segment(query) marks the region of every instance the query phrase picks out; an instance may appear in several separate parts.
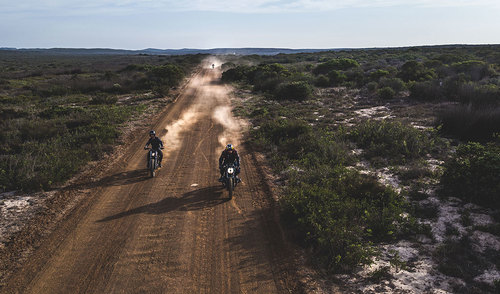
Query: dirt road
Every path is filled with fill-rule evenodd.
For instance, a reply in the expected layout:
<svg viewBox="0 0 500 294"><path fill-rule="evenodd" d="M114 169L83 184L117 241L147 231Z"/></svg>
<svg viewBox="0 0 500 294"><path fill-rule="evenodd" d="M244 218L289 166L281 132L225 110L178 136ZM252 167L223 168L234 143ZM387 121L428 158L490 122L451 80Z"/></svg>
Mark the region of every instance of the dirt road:
<svg viewBox="0 0 500 294"><path fill-rule="evenodd" d="M300 292L277 225L267 187L252 154L240 144L240 124L231 116L228 87L218 83L221 71L209 69L208 64L193 77L176 103L170 105L153 126L166 143L163 167L156 178L148 178L145 168L145 152L142 148L147 139L147 133L137 137L106 177L97 180L86 202L75 209L41 245L19 271L9 277L0 292L7 293L293 293ZM218 175L217 167L219 155L225 143L234 143L242 156L242 184L237 187L234 199L228 200L226 192L217 181Z"/></svg>

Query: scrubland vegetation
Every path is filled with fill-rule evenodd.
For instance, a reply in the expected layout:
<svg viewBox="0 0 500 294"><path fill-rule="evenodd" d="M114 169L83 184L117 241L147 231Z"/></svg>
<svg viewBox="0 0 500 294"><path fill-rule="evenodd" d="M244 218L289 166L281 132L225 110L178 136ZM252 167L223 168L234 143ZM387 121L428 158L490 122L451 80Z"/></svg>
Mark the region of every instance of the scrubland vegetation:
<svg viewBox="0 0 500 294"><path fill-rule="evenodd" d="M0 51L0 168L0 190L29 190L48 189L72 176L88 161L99 159L104 153L109 152L118 144L117 140L120 134L120 126L132 117L141 115L150 105L154 105L158 98L167 95L170 89L178 85L185 75L200 62L202 56L181 56L173 57L138 55L133 56L75 55L53 55L41 53L27 53L11 51Z"/></svg>
<svg viewBox="0 0 500 294"><path fill-rule="evenodd" d="M437 188L439 197L455 197L490 208L500 209L500 153L498 135L500 131L500 46L449 46L390 49L350 50L309 54L278 55L269 57L251 56L230 59L223 66L222 80L236 85L247 98L234 111L251 119L252 125L250 143L268 155L269 161L283 186L282 204L284 224L290 228L290 234L299 243L312 250L315 260L332 272L350 272L360 265L371 263L377 252L375 245L424 235L432 239L431 228L421 218L434 219L438 212L437 207L422 207L419 201L428 197L428 189ZM435 252L435 260L443 268L467 248L460 245L468 242L450 240ZM367 167L392 171L406 187L400 191L379 181L362 170ZM365 105L379 107L394 106L393 114L381 117L365 116L355 111ZM445 162L436 171L426 164L430 160ZM460 249L450 253L446 246ZM463 276L469 283L472 278ZM483 290L494 291L486 286Z"/></svg>

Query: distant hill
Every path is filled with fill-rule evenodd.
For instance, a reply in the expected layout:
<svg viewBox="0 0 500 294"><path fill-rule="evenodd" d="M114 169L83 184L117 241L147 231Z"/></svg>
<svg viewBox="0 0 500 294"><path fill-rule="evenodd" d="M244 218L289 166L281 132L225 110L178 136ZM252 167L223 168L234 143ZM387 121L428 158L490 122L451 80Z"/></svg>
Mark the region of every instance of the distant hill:
<svg viewBox="0 0 500 294"><path fill-rule="evenodd" d="M310 53L330 51L355 50L375 50L379 49L398 50L405 50L411 48L417 49L436 48L459 48L470 47L493 46L499 45L477 45L455 44L448 45L433 45L406 47L384 47L362 48L352 49L354 48L316 49L299 49L277 48L225 48L203 49L194 49L190 48L178 49L160 49L150 48L139 50L111 49L105 48L90 48L92 49L80 48L20 48L0 47L0 51L21 52L35 52L40 54L53 55L135 55L139 54L156 55L176 55L199 54L224 55L272 55L283 54Z"/></svg>
<svg viewBox="0 0 500 294"><path fill-rule="evenodd" d="M229 55L274 55L282 53L288 54L299 53L308 53L338 50L343 50L341 49L298 49L276 48L225 48L203 49L191 49L187 48L183 49L159 49L151 48L140 50L129 50L117 49L95 48L90 49L78 48L52 48L48 49L36 48L31 49L17 48L10 48L2 47L0 50L8 51L29 52L34 52L46 54L65 55L123 55L129 54L134 55L138 54L159 55L175 55L198 54Z"/></svg>

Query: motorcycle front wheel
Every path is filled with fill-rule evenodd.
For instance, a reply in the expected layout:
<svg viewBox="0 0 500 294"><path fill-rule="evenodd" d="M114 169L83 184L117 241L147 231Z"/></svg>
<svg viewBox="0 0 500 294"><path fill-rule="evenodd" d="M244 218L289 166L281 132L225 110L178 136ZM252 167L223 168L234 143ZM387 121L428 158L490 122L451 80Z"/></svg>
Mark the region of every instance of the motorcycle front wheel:
<svg viewBox="0 0 500 294"><path fill-rule="evenodd" d="M151 158L149 165L149 167L150 177L154 177L155 175L155 161L152 159Z"/></svg>
<svg viewBox="0 0 500 294"><path fill-rule="evenodd" d="M232 199L234 186L234 180L233 178L229 178L228 181L228 186L229 198Z"/></svg>

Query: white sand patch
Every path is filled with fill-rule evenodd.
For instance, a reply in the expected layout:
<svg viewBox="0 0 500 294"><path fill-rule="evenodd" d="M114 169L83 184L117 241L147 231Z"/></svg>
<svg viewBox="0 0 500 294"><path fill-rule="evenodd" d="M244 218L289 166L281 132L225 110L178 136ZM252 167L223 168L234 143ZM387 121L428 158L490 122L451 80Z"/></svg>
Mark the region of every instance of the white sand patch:
<svg viewBox="0 0 500 294"><path fill-rule="evenodd" d="M378 117L385 115L386 115L391 111L385 106L377 106L373 107L356 110L353 112L356 114L360 117L365 117L369 118Z"/></svg>
<svg viewBox="0 0 500 294"><path fill-rule="evenodd" d="M3 193L0 194L0 248L4 246L4 242L14 233L20 230L25 223L33 216L35 211L39 209L46 197L53 194L53 192L43 192L25 195L17 195L16 191Z"/></svg>
<svg viewBox="0 0 500 294"><path fill-rule="evenodd" d="M472 221L473 224L477 226L481 226L493 224L494 222L493 218L489 215L480 213L470 213L470 217Z"/></svg>
<svg viewBox="0 0 500 294"><path fill-rule="evenodd" d="M375 259L373 264L364 268L353 276L337 276L362 293L452 293L452 289L453 285L466 285L463 281L459 279L446 276L436 270L436 264L429 255L423 253L415 246L419 246L412 242L403 240L395 244L384 245L379 247L381 251L379 257ZM389 274L393 277L388 281L381 281L380 283L370 282L370 278L376 270L384 267L390 267ZM405 267L394 267L394 260L406 263ZM391 267L391 259L393 264Z"/></svg>
<svg viewBox="0 0 500 294"><path fill-rule="evenodd" d="M431 230L434 237L437 242L442 242L450 236L446 235L447 228L451 226L457 230L461 235L466 233L466 229L462 226L460 222L461 218L461 213L462 208L459 202L455 201L442 201L435 197L430 197L425 201L434 204L439 208L439 212L437 221L435 222L424 221L424 223L427 223L431 225ZM457 238L461 236L455 236Z"/></svg>
<svg viewBox="0 0 500 294"><path fill-rule="evenodd" d="M399 193L401 192L400 183L400 182L397 176L391 172L390 172L389 168L385 167L376 171L376 174L379 180L379 181L385 185L392 187L395 191Z"/></svg>
<svg viewBox="0 0 500 294"><path fill-rule="evenodd" d="M484 273L474 278L474 281L479 282L485 283L491 285L493 285L495 281L500 280L500 272L497 270L493 268L492 268L482 272Z"/></svg>
<svg viewBox="0 0 500 294"><path fill-rule="evenodd" d="M474 231L472 234L471 239L473 243L474 249L478 251L483 253L488 249L498 251L500 250L500 238L494 235L487 232L478 231Z"/></svg>
<svg viewBox="0 0 500 294"><path fill-rule="evenodd" d="M394 189L395 191L399 193L401 192L400 181L397 175L391 172L389 168L386 167L381 169L374 170L370 167L370 163L365 160L361 160L355 164L360 174L373 175L377 177L379 182ZM351 151L357 155L362 154L362 149L355 149Z"/></svg>
<svg viewBox="0 0 500 294"><path fill-rule="evenodd" d="M358 156L362 154L363 150L364 149L354 149L352 150L351 150L354 155Z"/></svg>

